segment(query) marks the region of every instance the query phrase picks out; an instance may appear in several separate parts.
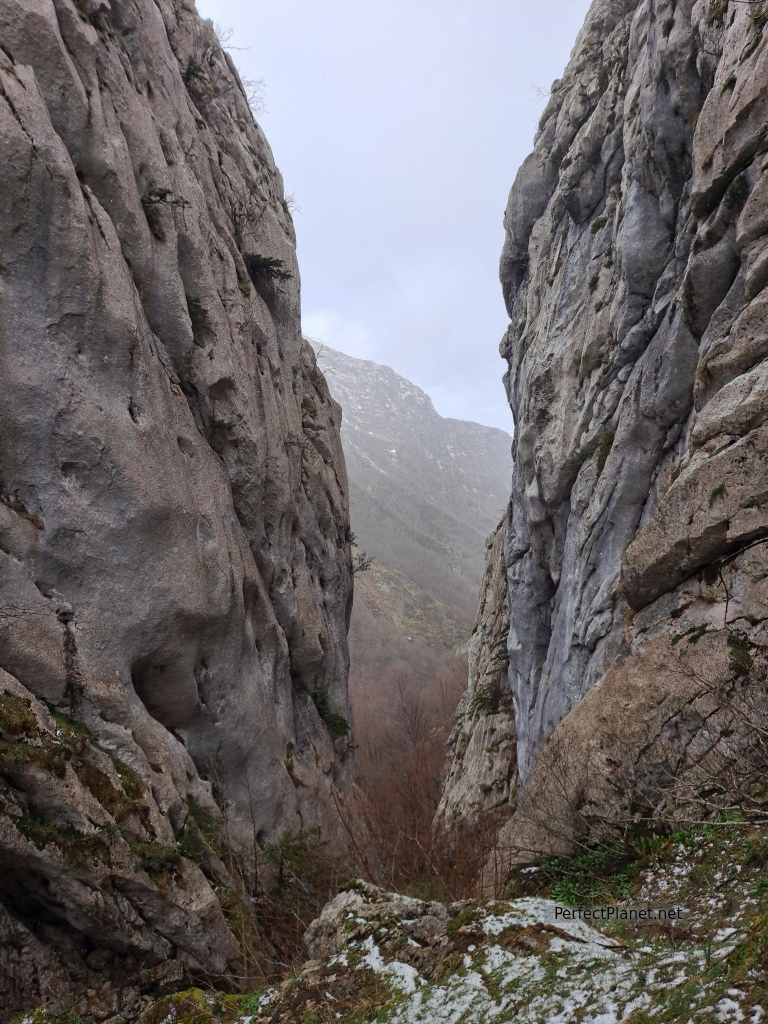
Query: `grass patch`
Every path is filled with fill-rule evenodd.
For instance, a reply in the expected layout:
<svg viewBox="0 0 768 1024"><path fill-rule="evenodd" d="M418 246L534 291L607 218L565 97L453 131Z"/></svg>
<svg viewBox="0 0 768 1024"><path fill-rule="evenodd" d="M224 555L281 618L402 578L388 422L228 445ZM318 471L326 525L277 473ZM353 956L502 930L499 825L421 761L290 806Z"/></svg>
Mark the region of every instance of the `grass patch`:
<svg viewBox="0 0 768 1024"><path fill-rule="evenodd" d="M724 483L721 483L711 490L709 497L709 507L711 508L716 501L720 498L724 498L726 494L726 488Z"/></svg>
<svg viewBox="0 0 768 1024"><path fill-rule="evenodd" d="M91 793L100 804L118 821L123 820L131 808L130 802L124 793L116 789L107 775L92 764L85 762L80 762L74 765L74 770L79 780Z"/></svg>
<svg viewBox="0 0 768 1024"><path fill-rule="evenodd" d="M146 786L140 776L123 762L117 758L112 757L112 762L119 777L124 792L129 799L135 802L143 799L146 790Z"/></svg>
<svg viewBox="0 0 768 1024"><path fill-rule="evenodd" d="M32 738L37 736L39 732L36 718L31 708L31 701L9 692L3 692L0 696L0 731L4 735L15 738L26 737Z"/></svg>
<svg viewBox="0 0 768 1024"><path fill-rule="evenodd" d="M132 851L137 858L137 862L134 871L144 870L161 889L165 888L170 880L180 878L183 872L183 856L177 843L170 847L157 842L143 842L135 841L130 844Z"/></svg>
<svg viewBox="0 0 768 1024"><path fill-rule="evenodd" d="M55 724L57 736L75 752L81 753L88 742L95 742L95 738L86 726L60 711L50 711Z"/></svg>
<svg viewBox="0 0 768 1024"><path fill-rule="evenodd" d="M0 741L0 773L12 775L32 766L37 766L62 779L66 774L66 764L72 757L71 751L60 741L49 733L41 733L39 745L27 742L22 739L18 742Z"/></svg>
<svg viewBox="0 0 768 1024"><path fill-rule="evenodd" d="M81 867L89 863L102 863L111 864L110 845L102 832L84 833L71 826L60 827L33 817L24 815L10 819L19 833L38 849L42 850L51 845L58 849L66 861L76 867Z"/></svg>

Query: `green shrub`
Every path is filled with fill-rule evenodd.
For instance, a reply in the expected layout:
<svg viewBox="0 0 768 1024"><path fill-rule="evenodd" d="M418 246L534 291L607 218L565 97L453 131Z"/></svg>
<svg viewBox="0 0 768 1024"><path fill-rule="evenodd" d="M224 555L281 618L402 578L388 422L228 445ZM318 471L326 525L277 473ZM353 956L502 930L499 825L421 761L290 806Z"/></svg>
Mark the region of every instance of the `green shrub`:
<svg viewBox="0 0 768 1024"><path fill-rule="evenodd" d="M731 74L725 82L721 90L721 94L723 94L730 89L734 88L737 82L736 74Z"/></svg>
<svg viewBox="0 0 768 1024"><path fill-rule="evenodd" d="M724 16L728 6L728 0L714 0L710 8L708 16L708 25L723 24Z"/></svg>
<svg viewBox="0 0 768 1024"><path fill-rule="evenodd" d="M187 200L182 197L174 197L173 190L167 187L151 186L145 190L141 197L142 206L146 209L160 204L169 206L182 207L186 207L191 205Z"/></svg>
<svg viewBox="0 0 768 1024"><path fill-rule="evenodd" d="M285 270L285 265L282 259L247 252L243 257L246 268L253 283L258 287L258 281L266 279L287 280L292 278L292 274Z"/></svg>
<svg viewBox="0 0 768 1024"><path fill-rule="evenodd" d="M149 228L153 236L163 242L167 239L159 213L159 207L163 205L173 207L185 207L191 204L182 197L174 197L173 191L169 188L157 186L149 186L141 196L141 202Z"/></svg>
<svg viewBox="0 0 768 1024"><path fill-rule="evenodd" d="M185 297L188 311L193 327L205 327L208 323L208 312L207 308L203 306L201 301L197 298L187 295Z"/></svg>
<svg viewBox="0 0 768 1024"><path fill-rule="evenodd" d="M348 734L350 727L348 721L341 715L330 713L325 716L324 720L330 732L335 736L342 736Z"/></svg>
<svg viewBox="0 0 768 1024"><path fill-rule="evenodd" d="M740 62L744 62L753 54L760 44L762 37L762 27L754 34L750 42L740 57Z"/></svg>
<svg viewBox="0 0 768 1024"><path fill-rule="evenodd" d="M373 556L370 556L364 551L357 554L353 557L353 575L359 573L369 571L373 564Z"/></svg>
<svg viewBox="0 0 768 1024"><path fill-rule="evenodd" d="M292 880L299 883L311 881L323 866L322 862L328 845L327 841L321 840L319 828L310 828L297 831L285 830L276 843L265 845L262 851L263 860L277 869L275 892L279 892Z"/></svg>
<svg viewBox="0 0 768 1024"><path fill-rule="evenodd" d="M499 708L500 696L498 686L493 682L486 682L478 686L468 703L467 708L470 716L496 714Z"/></svg>
<svg viewBox="0 0 768 1024"><path fill-rule="evenodd" d="M638 850L629 842L627 845L607 845L583 851L573 858L551 858L543 862L539 869L537 883L547 885L551 899L570 904L601 902L614 898L624 898L634 896L636 889L634 878L644 855L650 852L650 847L646 850Z"/></svg>

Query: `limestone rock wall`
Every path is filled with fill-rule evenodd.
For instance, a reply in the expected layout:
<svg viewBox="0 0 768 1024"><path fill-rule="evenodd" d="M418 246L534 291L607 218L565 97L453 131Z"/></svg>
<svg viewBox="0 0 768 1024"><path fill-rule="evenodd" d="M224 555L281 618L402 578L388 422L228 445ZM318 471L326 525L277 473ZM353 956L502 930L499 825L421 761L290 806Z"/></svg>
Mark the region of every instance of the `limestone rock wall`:
<svg viewBox="0 0 768 1024"><path fill-rule="evenodd" d="M562 81L555 82L531 155L521 167L509 198L501 277L511 323L500 350L509 365L505 379L516 424L513 492L507 528L510 682L515 700L521 777L528 779L543 741L617 659L629 657L652 634L702 627L742 631L749 642L764 641L766 550L750 546L768 536L768 463L765 450L768 256L766 204L768 193L768 7L717 0L595 0Z"/></svg>
<svg viewBox="0 0 768 1024"><path fill-rule="evenodd" d="M171 847L194 807L225 819L228 842L252 873L254 849L287 828L336 827L333 797L343 793L350 755L340 720L348 719L346 630L352 601L346 473L339 438L340 414L301 334L294 231L270 148L251 115L237 73L212 30L184 0L6 0L0 7L0 442L0 667L11 710L2 705L0 895L10 915L4 972L8 1006L24 987L12 963L23 931L30 948L53 949L66 932L68 960L98 946L150 964L170 959L213 973L224 969L234 947L208 877L187 861L169 871L190 884L168 885L146 873L147 853L133 852L135 869L106 870L102 862L129 863L132 842ZM114 852L73 865L53 840L65 833L75 844L114 839ZM82 752L70 745L56 757L34 753L60 741L50 711L85 729ZM27 735L15 720L36 715Z"/></svg>
<svg viewBox="0 0 768 1024"><path fill-rule="evenodd" d="M511 322L500 349L508 365L505 381L515 421L513 486L505 537L509 613L508 658L521 793L527 794L499 839L510 860L528 860L538 851L562 852L586 819L576 808L592 805L596 816L631 814L639 778L652 779L660 799L659 771L686 774L686 763L733 733L737 715L713 693L733 671L743 682L761 661L768 618L768 459L766 452L768 321L768 4L719 0L595 0L562 79L555 82L530 156L521 167L509 197L500 276ZM443 806L458 802L470 815L479 804L478 785L509 775L506 755L487 754L488 718L469 715L470 694L462 705Z"/></svg>
<svg viewBox="0 0 768 1024"><path fill-rule="evenodd" d="M486 543L486 564L476 622L468 646L468 687L458 707L456 725L448 741L450 754L447 773L436 821L441 826L449 828L459 820L474 823L491 813L498 824L512 813L515 806L518 783L515 718L513 702L507 679L508 665L507 640L509 625L504 549L506 520L502 521Z"/></svg>

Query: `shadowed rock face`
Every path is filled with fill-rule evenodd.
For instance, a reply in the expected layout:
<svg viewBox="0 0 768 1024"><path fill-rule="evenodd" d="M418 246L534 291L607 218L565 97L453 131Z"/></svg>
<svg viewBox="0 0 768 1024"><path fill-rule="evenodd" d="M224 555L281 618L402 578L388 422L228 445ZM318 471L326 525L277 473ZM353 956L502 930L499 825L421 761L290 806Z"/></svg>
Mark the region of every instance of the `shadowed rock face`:
<svg viewBox="0 0 768 1024"><path fill-rule="evenodd" d="M520 770L526 778L548 733L601 677L620 650L638 639L627 627L635 611L665 600L705 567L768 534L765 505L768 477L763 424L768 411L763 360L768 348L765 311L766 258L765 217L768 86L765 13L750 5L658 0L596 0L563 79L555 83L534 147L511 190L500 274L512 323L500 349L509 366L505 379L516 423L514 480L506 540L510 611L510 681L516 699ZM755 594L741 609L730 603L728 620L746 626L738 615L766 616ZM725 591L712 596L723 624ZM703 601L689 616L706 612Z"/></svg>
<svg viewBox="0 0 768 1024"><path fill-rule="evenodd" d="M460 819L476 822L478 818L490 814L496 826L515 809L518 783L515 718L512 696L507 683L508 660L507 639L509 624L506 575L503 555L505 524L503 519L486 543L486 566L475 625L468 644L468 687L458 707L456 725L449 739L450 761L436 818L438 825L448 826Z"/></svg>
<svg viewBox="0 0 768 1024"><path fill-rule="evenodd" d="M338 432L341 416L301 335L294 231L269 146L252 118L233 64L191 6L169 0L7 0L0 7L0 380L0 666L21 703L44 716L46 703L87 726L94 758L117 759L136 775L146 809L138 838L169 844L186 819L190 798L216 815L212 783L226 802L229 841L250 851L288 827L331 826L331 791L344 786L347 740L331 736L313 702L348 719L346 633L352 596L346 476ZM39 922L138 956L177 957L219 971L232 951L230 941L203 943L176 920L165 940L132 943L120 921L157 904L142 933L164 933L174 903L196 901L143 877L146 894L128 886L112 921L95 910L105 877L81 874L46 843L37 846L16 827L23 817L88 834L116 819L105 805L86 801L73 782L59 800L45 805L46 765L11 773L7 755L0 843L2 863L14 864L19 886L44 874L39 906L11 910L20 929ZM202 874L194 883L222 935L228 934L213 894ZM72 774L71 751L62 778Z"/></svg>

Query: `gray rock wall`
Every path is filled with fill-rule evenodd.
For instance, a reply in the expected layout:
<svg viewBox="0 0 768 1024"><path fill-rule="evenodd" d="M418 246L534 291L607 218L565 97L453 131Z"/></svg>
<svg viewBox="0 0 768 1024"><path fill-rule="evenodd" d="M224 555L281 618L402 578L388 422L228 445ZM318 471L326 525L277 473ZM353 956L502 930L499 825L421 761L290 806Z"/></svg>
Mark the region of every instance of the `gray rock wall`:
<svg viewBox="0 0 768 1024"><path fill-rule="evenodd" d="M516 423L514 484L506 540L510 611L510 681L516 700L520 771L527 779L544 738L599 679L617 656L641 641L645 627L631 628L637 610L666 599L656 619L669 619L675 587L695 587L699 571L767 534L768 469L763 437L768 405L763 360L768 348L765 311L768 66L764 5L678 0L595 0L562 81L555 83L535 143L510 192L500 276L512 322L500 349L508 364L506 384ZM727 621L761 636L764 606L754 593L741 609L730 603ZM712 603L720 604L720 627L724 626L725 589L685 611L688 618L713 620ZM746 577L737 573L730 592L744 590Z"/></svg>
<svg viewBox="0 0 768 1024"><path fill-rule="evenodd" d="M505 521L503 519L486 543L486 564L476 622L468 644L468 687L458 706L456 725L448 741L450 755L447 774L436 819L437 824L448 829L459 820L474 823L489 816L496 827L515 809L518 785L516 729L514 706L507 679L509 663L507 651L509 620L504 553Z"/></svg>
<svg viewBox="0 0 768 1024"><path fill-rule="evenodd" d="M704 725L685 720L687 683L673 663L704 631L712 633L711 649L721 651L734 642L758 649L767 642L768 458L766 454L768 295L768 10L764 5L712 0L595 0L562 80L555 82L531 154L521 167L509 197L500 276L511 322L500 349L508 365L505 381L515 421L513 486L505 540L509 610L509 682L514 700L519 773L525 787L536 772L535 802L557 801L546 779L564 744L578 757L590 742L615 755L615 736L624 735L627 759L658 748L654 715L644 709L659 681L651 652L666 651L667 734L690 739ZM454 752L444 804L463 791L470 809L485 772L475 758L460 764ZM487 721L463 718L466 750L482 745ZM512 819L501 840L513 848L530 824ZM542 746L560 722L555 746L541 759ZM633 690L649 672L647 700ZM507 775L503 756L487 770Z"/></svg>
<svg viewBox="0 0 768 1024"><path fill-rule="evenodd" d="M301 334L294 230L269 146L249 110L237 73L207 24L182 0L6 0L0 7L0 375L0 665L25 707L57 709L86 727L107 775L111 757L135 774L147 811L133 838L168 845L187 819L190 800L218 815L213 792L226 812L228 841L253 873L253 849L288 828L335 827L332 794L344 791L349 740L330 732L317 709L349 719L346 683L351 580L346 474L339 438L340 414ZM163 933L169 904L217 902L201 874L198 897L165 891L143 876L149 897L124 890L112 920L97 908L110 881L64 862L52 843L29 838L31 821L89 836L118 821L103 804L87 802L74 782L58 800L48 800L50 765L17 772L20 736L5 718L0 858L35 896L12 911L19 927L58 929L137 957L179 958L209 971L221 970L232 948L175 925L171 936L133 943L120 921L144 913L142 898L157 905L143 932ZM74 780L72 752L58 768ZM45 728L26 744L45 747Z"/></svg>

